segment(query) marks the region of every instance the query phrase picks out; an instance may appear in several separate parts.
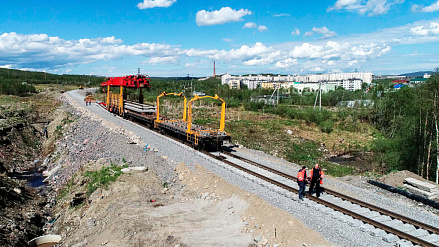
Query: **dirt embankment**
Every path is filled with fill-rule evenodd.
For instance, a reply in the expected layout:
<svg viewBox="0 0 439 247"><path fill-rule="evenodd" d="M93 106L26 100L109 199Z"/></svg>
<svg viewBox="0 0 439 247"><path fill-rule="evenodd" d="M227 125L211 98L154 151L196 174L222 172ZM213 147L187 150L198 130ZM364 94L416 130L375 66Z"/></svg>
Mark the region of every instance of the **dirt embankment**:
<svg viewBox="0 0 439 247"><path fill-rule="evenodd" d="M413 178L418 180L436 185L435 183L424 178L412 172L405 170L402 171L394 172L388 174L381 177L376 178L377 181L396 187L400 187L404 184L405 180L405 178Z"/></svg>
<svg viewBox="0 0 439 247"><path fill-rule="evenodd" d="M60 216L53 227L53 231L63 237L62 246L225 246L291 246L327 246L331 245L319 234L309 229L291 215L268 204L258 197L230 184L198 165L192 170L181 163L176 168L179 183L173 186L165 184L152 170L121 175L116 182L112 183L109 187L97 189L81 207L72 207L71 203L74 196L86 192L88 180L84 175L85 171L101 169L103 161L89 163L74 179L69 193L58 201L56 214ZM162 159L162 165L165 166L166 160Z"/></svg>
<svg viewBox="0 0 439 247"><path fill-rule="evenodd" d="M43 163L44 158L50 145L43 145L47 139L42 135L43 127L50 121L60 115L52 115L54 107L59 105L56 97L60 95L52 91L49 96L46 92L30 97L22 98L10 96L0 96L1 97L9 97L6 104L0 104L0 246L26 246L28 241L33 238L43 234L43 227L50 214L46 207L46 199L39 194L39 190L28 186L26 179L31 179L34 173ZM54 130L48 130L49 137L53 136Z"/></svg>

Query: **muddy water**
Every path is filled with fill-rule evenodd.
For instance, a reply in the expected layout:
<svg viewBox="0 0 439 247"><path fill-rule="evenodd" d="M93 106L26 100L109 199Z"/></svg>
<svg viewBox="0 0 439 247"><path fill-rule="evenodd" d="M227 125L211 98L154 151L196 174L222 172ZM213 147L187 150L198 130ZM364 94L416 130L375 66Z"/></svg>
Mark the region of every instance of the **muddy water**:
<svg viewBox="0 0 439 247"><path fill-rule="evenodd" d="M20 180L25 180L27 181L27 185L34 188L38 188L44 186L48 185L47 184L43 182L44 178L42 175L42 173L38 172L38 170L34 168L31 169L27 171L24 171L20 173L15 173L10 175L11 177L12 178Z"/></svg>

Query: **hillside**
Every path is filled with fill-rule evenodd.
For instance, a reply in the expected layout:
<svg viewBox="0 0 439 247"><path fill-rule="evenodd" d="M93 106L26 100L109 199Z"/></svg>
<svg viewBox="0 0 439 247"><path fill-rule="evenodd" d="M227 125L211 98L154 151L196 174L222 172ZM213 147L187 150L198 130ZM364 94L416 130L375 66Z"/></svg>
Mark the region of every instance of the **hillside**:
<svg viewBox="0 0 439 247"><path fill-rule="evenodd" d="M60 84L87 85L96 85L102 82L104 78L100 76L80 75L69 75L65 74L61 75L54 74L42 72L27 71L21 70L12 69L0 68L0 83L18 83L22 84L24 82L31 84Z"/></svg>
<svg viewBox="0 0 439 247"><path fill-rule="evenodd" d="M430 75L435 72L431 71L417 71L419 72L414 72L410 73L400 74L400 76L413 77L423 77L425 73L429 74Z"/></svg>

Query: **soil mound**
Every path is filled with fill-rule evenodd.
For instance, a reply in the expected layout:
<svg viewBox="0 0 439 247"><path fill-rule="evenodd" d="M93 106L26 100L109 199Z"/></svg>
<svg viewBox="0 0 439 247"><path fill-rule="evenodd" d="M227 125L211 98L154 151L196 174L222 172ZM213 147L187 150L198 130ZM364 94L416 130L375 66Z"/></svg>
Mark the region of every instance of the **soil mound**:
<svg viewBox="0 0 439 247"><path fill-rule="evenodd" d="M433 182L429 181L414 173L406 170L404 170L384 175L383 177L377 178L377 181L396 187L400 187L403 185L405 177L406 178L413 178L422 181L434 184Z"/></svg>

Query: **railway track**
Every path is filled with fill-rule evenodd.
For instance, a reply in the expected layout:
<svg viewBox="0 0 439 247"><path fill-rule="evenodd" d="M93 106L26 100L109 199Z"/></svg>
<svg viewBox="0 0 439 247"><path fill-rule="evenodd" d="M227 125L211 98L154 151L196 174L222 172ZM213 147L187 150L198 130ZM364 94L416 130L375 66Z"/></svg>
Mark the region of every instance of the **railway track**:
<svg viewBox="0 0 439 247"><path fill-rule="evenodd" d="M382 237L384 241L391 242L398 242L400 246L412 246L411 243L423 246L439 246L439 229L435 227L395 213L360 200L353 198L332 190L324 189L325 193L320 198L307 194L304 196L310 200L305 203L314 208L354 227L359 227L363 231L368 232L373 236ZM228 151L214 152L199 150L203 154L220 161L247 174L248 178L253 180L266 186L271 187L279 192L297 200L298 186L296 182L296 177L234 154ZM181 139L173 136L167 135L170 138L182 143ZM187 146L192 147L189 143L182 142ZM401 242L400 239L406 240L410 242ZM144 126L144 125L134 121L137 124ZM157 130L153 131L160 134Z"/></svg>
<svg viewBox="0 0 439 247"><path fill-rule="evenodd" d="M398 242L403 246L411 246L410 242L422 246L439 246L439 229L433 226L426 224L357 199L342 194L333 190L325 189L325 194L321 195L320 198L306 194L306 196L309 200L307 203L318 210L328 214L354 227L359 227L363 231L368 232L373 236L382 237L384 241L391 242L395 242L403 239L409 242ZM209 153L211 152L200 151L209 156L225 163L248 174L250 179L257 180L262 180L276 187L279 192L285 194L289 192L295 194L290 196L297 199L298 188L296 181L296 177L239 156L227 151Z"/></svg>

